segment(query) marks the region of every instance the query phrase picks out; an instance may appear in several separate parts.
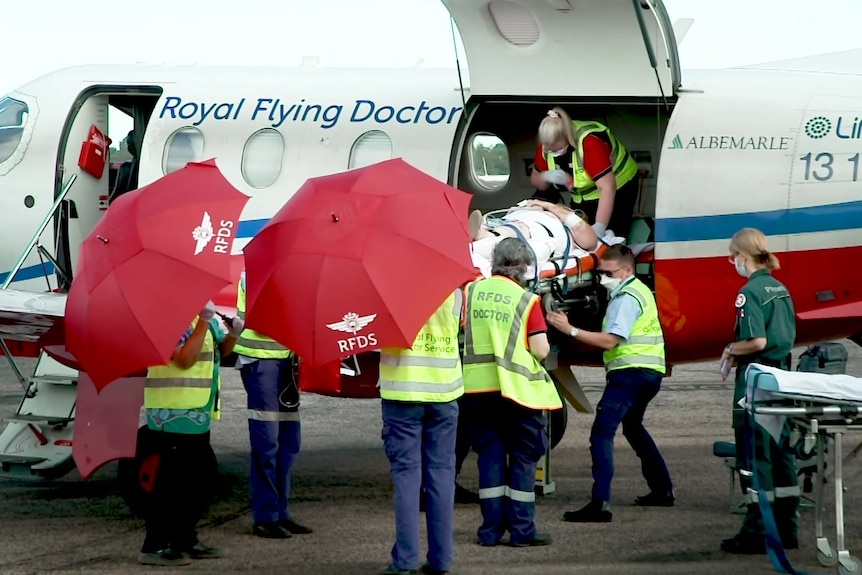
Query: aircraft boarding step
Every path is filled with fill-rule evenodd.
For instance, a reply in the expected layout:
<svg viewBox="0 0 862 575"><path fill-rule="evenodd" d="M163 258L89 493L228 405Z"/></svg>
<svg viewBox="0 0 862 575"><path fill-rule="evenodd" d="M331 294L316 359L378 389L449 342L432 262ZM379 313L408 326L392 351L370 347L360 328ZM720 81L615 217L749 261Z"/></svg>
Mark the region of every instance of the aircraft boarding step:
<svg viewBox="0 0 862 575"><path fill-rule="evenodd" d="M78 372L63 365L46 355L43 350L31 377L27 381L27 388L15 412L6 417L0 417L6 424L0 435L0 470L5 475L21 478L55 478L66 474L75 467L71 448L75 422Z"/></svg>
<svg viewBox="0 0 862 575"><path fill-rule="evenodd" d="M52 375L34 376L28 379L30 384L75 385L77 384L77 373L73 378L65 375Z"/></svg>
<svg viewBox="0 0 862 575"><path fill-rule="evenodd" d="M4 421L9 422L32 423L44 423L52 426L60 424L66 424L74 420L74 417L60 417L30 414L16 414L14 416L3 418Z"/></svg>
<svg viewBox="0 0 862 575"><path fill-rule="evenodd" d="M31 466L46 461L48 458L16 455L4 455L0 454L0 466L4 467L8 467L11 465L27 465Z"/></svg>

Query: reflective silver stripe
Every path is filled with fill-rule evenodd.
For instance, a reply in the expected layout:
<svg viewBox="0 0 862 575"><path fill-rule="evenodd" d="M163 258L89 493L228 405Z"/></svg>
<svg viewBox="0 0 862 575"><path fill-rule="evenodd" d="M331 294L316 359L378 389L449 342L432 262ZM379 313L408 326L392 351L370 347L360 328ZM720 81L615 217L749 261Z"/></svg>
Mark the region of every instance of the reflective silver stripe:
<svg viewBox="0 0 862 575"><path fill-rule="evenodd" d="M237 310L237 317L242 320L244 320L246 314L244 310Z"/></svg>
<svg viewBox="0 0 862 575"><path fill-rule="evenodd" d="M459 377L455 382L448 384L444 383L422 382L407 382L403 381L379 380L379 386L381 391L405 392L432 393L446 394L457 390L463 386L463 379Z"/></svg>
<svg viewBox="0 0 862 575"><path fill-rule="evenodd" d="M473 291L475 288L476 284L475 282L468 285L466 297L467 298L465 329L465 361L467 356L473 356L474 354L473 342L471 325L472 297Z"/></svg>
<svg viewBox="0 0 862 575"><path fill-rule="evenodd" d="M759 502L758 496L758 492L753 489L749 488L745 495L743 499L746 504L755 504ZM765 491L767 498L768 502L774 502L775 498L775 491Z"/></svg>
<svg viewBox="0 0 862 575"><path fill-rule="evenodd" d="M532 298L533 294L527 290L523 293L518 303L507 341L504 357L497 357L492 354L485 354L479 355L475 354L471 322L472 312L472 296L476 283L468 285L465 333L465 354L462 361L463 365L493 363L502 368L522 376L532 381L551 381L543 369L538 373L531 373L529 369L514 363L513 358L520 334L522 321L521 317Z"/></svg>
<svg viewBox="0 0 862 575"><path fill-rule="evenodd" d="M251 349L256 349L270 351L286 351L286 347L274 341L270 341L251 339L246 338L241 335L235 344Z"/></svg>
<svg viewBox="0 0 862 575"><path fill-rule="evenodd" d="M459 358L446 358L426 357L403 355L405 356L397 356L381 353L380 358L380 364L396 367L423 367L447 369L457 368L459 362Z"/></svg>
<svg viewBox="0 0 862 575"><path fill-rule="evenodd" d="M496 357L491 354L483 354L481 355L465 355L463 362L464 365L477 364L484 364L493 363L502 368L515 373L524 377L531 381L551 381L546 373L542 371L535 373L530 372L528 368L518 365L507 359Z"/></svg>
<svg viewBox="0 0 862 575"><path fill-rule="evenodd" d="M480 499L493 499L505 497L507 488L506 486L496 486L498 487L484 488L485 489L479 488L478 494Z"/></svg>
<svg viewBox="0 0 862 575"><path fill-rule="evenodd" d="M801 497L801 493L800 489L798 485L794 486L780 487L775 487L775 498L797 497Z"/></svg>
<svg viewBox="0 0 862 575"><path fill-rule="evenodd" d="M512 361L514 357L515 349L521 329L522 319L522 315L526 309L534 294L526 290L522 295L518 303L510 330L504 357L507 361Z"/></svg>
<svg viewBox="0 0 862 575"><path fill-rule="evenodd" d="M629 344L648 345L659 345L664 344L664 340L662 336L632 336L624 341Z"/></svg>
<svg viewBox="0 0 862 575"><path fill-rule="evenodd" d="M298 411L286 412L281 412L265 411L252 409L248 409L248 419L260 421L276 422L279 421L300 421L300 416Z"/></svg>
<svg viewBox="0 0 862 575"><path fill-rule="evenodd" d="M659 357L645 356L625 356L612 360L606 364L606 369L609 370L620 367L631 365L648 365L665 366L665 360Z"/></svg>
<svg viewBox="0 0 862 575"><path fill-rule="evenodd" d="M197 388L211 388L213 383L212 377L207 378L196 379L188 378L155 378L153 379L147 378L145 382L145 387L150 388L176 387Z"/></svg>
<svg viewBox="0 0 862 575"><path fill-rule="evenodd" d="M647 302L641 293L635 289L628 286L626 286L618 292L618 296L624 294L629 294L637 300L641 307L641 309L645 309L647 306Z"/></svg>
<svg viewBox="0 0 862 575"><path fill-rule="evenodd" d="M525 503L530 503L535 502L536 497L535 495L535 491L520 491L506 486L506 494L511 500L520 502Z"/></svg>

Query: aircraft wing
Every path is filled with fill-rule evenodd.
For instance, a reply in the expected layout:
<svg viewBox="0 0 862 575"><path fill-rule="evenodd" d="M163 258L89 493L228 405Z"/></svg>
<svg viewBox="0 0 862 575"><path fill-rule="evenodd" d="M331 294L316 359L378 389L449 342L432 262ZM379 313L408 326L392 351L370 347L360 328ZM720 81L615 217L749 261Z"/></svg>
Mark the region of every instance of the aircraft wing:
<svg viewBox="0 0 862 575"><path fill-rule="evenodd" d="M11 340L37 343L49 330L62 321L64 315L67 295L48 292L37 292L8 289L0 289L0 338Z"/></svg>

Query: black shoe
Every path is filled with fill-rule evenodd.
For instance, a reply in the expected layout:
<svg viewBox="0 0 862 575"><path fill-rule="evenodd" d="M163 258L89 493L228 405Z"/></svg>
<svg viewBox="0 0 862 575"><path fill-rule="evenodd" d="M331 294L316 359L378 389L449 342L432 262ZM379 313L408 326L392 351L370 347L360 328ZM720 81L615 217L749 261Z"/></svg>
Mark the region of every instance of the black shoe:
<svg viewBox="0 0 862 575"><path fill-rule="evenodd" d="M474 540L475 545L476 544L485 547L491 547L495 546L500 542L498 541L491 542L487 541L484 541L478 538Z"/></svg>
<svg viewBox="0 0 862 575"><path fill-rule="evenodd" d="M665 493L651 492L643 496L636 497L635 501L635 505L642 506L665 507L670 507L674 506L675 496L673 491Z"/></svg>
<svg viewBox="0 0 862 575"><path fill-rule="evenodd" d="M446 571L435 569L429 566L430 565L426 563L421 567L420 572L424 575L447 575L449 571Z"/></svg>
<svg viewBox="0 0 862 575"><path fill-rule="evenodd" d="M508 545L512 547L529 547L550 545L552 542L552 538L550 534L544 533L536 533L532 540L521 542L511 542L511 537Z"/></svg>
<svg viewBox="0 0 862 575"><path fill-rule="evenodd" d="M182 553L193 559L212 559L219 558L222 556L219 550L213 547L204 544L198 541L193 547L182 549Z"/></svg>
<svg viewBox="0 0 862 575"><path fill-rule="evenodd" d="M380 572L380 575L417 575L417 569L400 569L391 563L387 568Z"/></svg>
<svg viewBox="0 0 862 575"><path fill-rule="evenodd" d="M478 494L470 491L456 482L455 485L455 503L464 504L478 504L480 501Z"/></svg>
<svg viewBox="0 0 862 575"><path fill-rule="evenodd" d="M170 549L164 549L164 550L152 552L140 552L138 558L138 562L143 565L162 566L183 566L192 564L192 560L181 553L176 552Z"/></svg>
<svg viewBox="0 0 862 575"><path fill-rule="evenodd" d="M313 533L313 529L300 524L290 518L278 522L278 525L295 535L304 534L308 534Z"/></svg>
<svg viewBox="0 0 862 575"><path fill-rule="evenodd" d="M261 523L253 525L252 534L259 537L274 539L287 539L292 537L291 533L282 526L277 523Z"/></svg>
<svg viewBox="0 0 862 575"><path fill-rule="evenodd" d="M604 502L594 500L579 510L565 512L563 516L563 521L585 523L603 523L612 521L612 512L608 509L604 509Z"/></svg>
<svg viewBox="0 0 862 575"><path fill-rule="evenodd" d="M763 537L751 536L742 536L738 534L736 536L726 539L721 542L721 550L733 554L744 554L749 555L762 554L766 553L765 543Z"/></svg>

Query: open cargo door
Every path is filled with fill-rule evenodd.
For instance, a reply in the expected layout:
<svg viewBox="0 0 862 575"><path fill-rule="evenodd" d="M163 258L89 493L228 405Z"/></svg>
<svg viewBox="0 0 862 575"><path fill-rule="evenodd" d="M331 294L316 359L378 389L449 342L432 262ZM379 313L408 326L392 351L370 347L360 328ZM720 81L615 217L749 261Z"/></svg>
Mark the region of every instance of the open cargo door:
<svg viewBox="0 0 862 575"><path fill-rule="evenodd" d="M466 51L470 80L470 91L473 96L579 96L672 98L680 86L681 74L673 27L661 0L442 0L458 27Z"/></svg>

